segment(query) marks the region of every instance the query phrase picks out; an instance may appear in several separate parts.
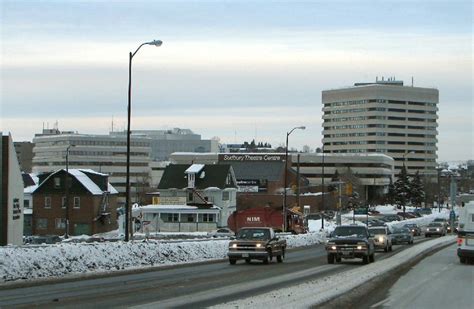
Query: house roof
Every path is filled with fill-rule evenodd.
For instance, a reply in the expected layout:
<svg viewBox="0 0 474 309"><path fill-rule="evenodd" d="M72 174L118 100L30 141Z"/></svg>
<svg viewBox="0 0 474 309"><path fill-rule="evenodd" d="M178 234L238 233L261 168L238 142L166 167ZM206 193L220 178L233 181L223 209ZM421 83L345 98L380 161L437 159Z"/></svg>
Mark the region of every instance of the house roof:
<svg viewBox="0 0 474 309"><path fill-rule="evenodd" d="M23 173L22 176L24 184L24 193L28 194L31 193L38 187L39 179L36 174L29 174Z"/></svg>
<svg viewBox="0 0 474 309"><path fill-rule="evenodd" d="M268 181L278 181L284 179L285 162L253 162L250 164L247 162L232 162L232 167L233 167L236 178L240 180L256 180L265 179Z"/></svg>
<svg viewBox="0 0 474 309"><path fill-rule="evenodd" d="M211 187L216 187L222 189L229 187L236 187L235 179L232 167L229 165L206 165L196 174L195 183L196 189L205 189ZM190 164L174 164L166 166L163 175L157 189L167 189L174 188L178 189L187 188L188 184L188 180L186 172L191 166ZM230 172L232 176L232 184L230 185L226 184L227 177Z"/></svg>
<svg viewBox="0 0 474 309"><path fill-rule="evenodd" d="M89 178L85 172L91 172L105 177L108 174L103 174L95 172L91 170L69 169L69 174L74 177L77 181L83 185L85 189L93 195L103 195L104 191L100 189L98 185L90 178ZM57 174L66 171L65 169L62 169L52 173L40 184L37 187L33 192L37 190L51 178ZM118 191L108 182L107 191L111 194L118 194Z"/></svg>

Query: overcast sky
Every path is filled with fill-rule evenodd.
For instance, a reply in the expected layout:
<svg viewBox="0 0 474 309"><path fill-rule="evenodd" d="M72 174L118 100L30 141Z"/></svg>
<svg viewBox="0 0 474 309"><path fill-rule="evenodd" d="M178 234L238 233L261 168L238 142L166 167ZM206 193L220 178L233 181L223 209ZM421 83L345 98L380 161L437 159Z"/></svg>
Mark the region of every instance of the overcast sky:
<svg viewBox="0 0 474 309"><path fill-rule="evenodd" d="M415 86L437 88L440 92L438 154L440 160L474 160L473 61L472 2L455 0L385 1L127 1L1 1L1 131L10 131L15 141L30 140L45 127L52 128L57 121L60 129L84 133L107 134L111 129L122 130L126 128L128 72L128 53L135 50L140 43L157 39L164 41L161 47L144 46L133 59L133 114L132 129L189 128L207 138L218 136L223 143L240 143L254 139L277 146L284 144L287 131L296 126L305 125L306 131L295 131L290 138L290 147L301 148L304 144L314 148L321 146L321 90L350 86L355 82L374 81L376 76L394 76L409 85L413 75Z"/></svg>

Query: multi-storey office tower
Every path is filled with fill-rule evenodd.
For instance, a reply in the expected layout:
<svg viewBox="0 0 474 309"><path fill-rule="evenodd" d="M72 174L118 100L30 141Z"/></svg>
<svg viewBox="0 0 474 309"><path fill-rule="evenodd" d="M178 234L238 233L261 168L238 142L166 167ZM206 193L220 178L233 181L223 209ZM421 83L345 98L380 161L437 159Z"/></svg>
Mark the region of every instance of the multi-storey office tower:
<svg viewBox="0 0 474 309"><path fill-rule="evenodd" d="M119 203L123 202L125 196L126 184L126 135L122 136L82 134L71 132L62 132L56 129L51 130L43 130L43 134L37 134L33 140L34 146L33 151L34 155L33 160L33 172L37 173L50 172L65 168L66 164L66 155L68 155L68 164L70 169L91 169L109 175L109 181L119 192ZM132 201L135 201L136 196L141 189L148 184L149 173L150 151L150 138L131 136L130 152L130 184Z"/></svg>
<svg viewBox="0 0 474 309"><path fill-rule="evenodd" d="M437 115L439 99L438 89L404 86L402 82L391 79L387 81L377 81L373 83L357 83L352 87L322 91L323 115L323 144L325 153L382 153L393 157L395 161L395 173L397 173L404 164L407 168L410 175L418 171L422 174L436 174L437 144Z"/></svg>

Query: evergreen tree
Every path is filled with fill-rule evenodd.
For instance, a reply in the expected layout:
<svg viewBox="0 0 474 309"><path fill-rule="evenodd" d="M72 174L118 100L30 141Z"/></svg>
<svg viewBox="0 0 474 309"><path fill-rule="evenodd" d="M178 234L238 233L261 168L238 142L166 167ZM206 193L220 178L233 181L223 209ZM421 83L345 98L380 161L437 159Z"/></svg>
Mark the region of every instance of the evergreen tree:
<svg viewBox="0 0 474 309"><path fill-rule="evenodd" d="M421 206L421 204L425 199L425 194L424 187L422 183L421 178L418 171L417 171L413 178L411 179L410 184L410 199L411 203L417 207Z"/></svg>
<svg viewBox="0 0 474 309"><path fill-rule="evenodd" d="M395 189L395 197L394 201L398 208L402 208L404 213L405 213L405 207L407 204L409 200L410 196L410 185L405 166L404 165L397 176L397 179L394 185Z"/></svg>
<svg viewBox="0 0 474 309"><path fill-rule="evenodd" d="M385 199L386 203L391 204L395 204L395 200L396 194L395 187L393 183L392 178L390 178L390 183L388 187L388 191L385 197Z"/></svg>

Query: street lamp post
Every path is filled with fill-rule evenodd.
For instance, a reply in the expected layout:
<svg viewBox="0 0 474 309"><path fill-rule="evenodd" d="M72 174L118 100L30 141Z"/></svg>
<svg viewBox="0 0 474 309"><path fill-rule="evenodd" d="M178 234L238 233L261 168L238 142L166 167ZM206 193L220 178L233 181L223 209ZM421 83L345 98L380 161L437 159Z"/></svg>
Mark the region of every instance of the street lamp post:
<svg viewBox="0 0 474 309"><path fill-rule="evenodd" d="M152 45L158 47L162 45L162 41L158 40L154 40L150 42L143 43L137 48L135 52L129 52L129 73L128 96L128 102L127 125L127 143L126 166L126 189L125 212L125 241L129 241L129 235L131 223L131 218L130 195L130 152L131 120L131 83L132 59L143 45Z"/></svg>
<svg viewBox="0 0 474 309"><path fill-rule="evenodd" d="M412 151L410 151L405 153L404 153L402 157L403 157L403 166L406 167L406 156L410 154L414 154L416 152Z"/></svg>
<svg viewBox="0 0 474 309"><path fill-rule="evenodd" d="M69 238L69 228L70 224L69 219L70 219L69 202L69 150L71 147L75 147L75 145L68 145L66 149L66 167L65 188L65 199L64 203L65 203L66 216L65 237L66 239Z"/></svg>
<svg viewBox="0 0 474 309"><path fill-rule="evenodd" d="M304 130L307 128L304 126L298 126L300 127L295 127L288 132L287 131L286 138L286 144L285 159L285 163L284 184L284 195L283 216L283 229L285 233L287 230L287 191L288 163L288 143L289 135L296 129Z"/></svg>

